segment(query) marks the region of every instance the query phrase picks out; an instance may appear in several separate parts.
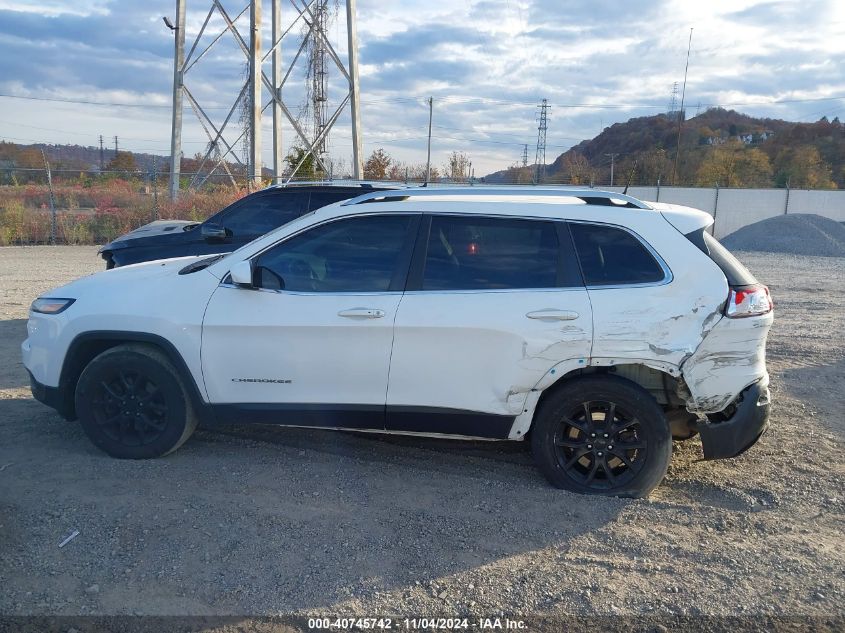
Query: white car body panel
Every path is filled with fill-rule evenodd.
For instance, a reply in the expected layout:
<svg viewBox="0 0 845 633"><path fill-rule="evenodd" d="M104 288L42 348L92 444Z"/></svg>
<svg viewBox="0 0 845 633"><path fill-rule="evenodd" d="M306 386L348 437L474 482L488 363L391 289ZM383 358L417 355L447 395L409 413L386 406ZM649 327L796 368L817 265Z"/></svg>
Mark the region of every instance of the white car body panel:
<svg viewBox="0 0 845 633"><path fill-rule="evenodd" d="M208 305L202 335L202 365L210 403L304 403L383 404L386 390L395 315L402 293L369 294L343 293L300 293L266 290L250 290L223 284L215 291ZM381 311L382 316L376 318L339 316L342 311L365 310Z"/></svg>
<svg viewBox="0 0 845 633"><path fill-rule="evenodd" d="M159 336L170 342L181 355L198 386L202 385L200 353L202 318L210 296L220 281L204 269L189 275L176 274L186 265L201 258L186 257L137 264L96 273L51 291L49 296L77 298L69 310L57 315L30 314L28 326L29 336L23 346L24 364L38 381L47 386L58 386L65 354L74 338L83 333L102 331L140 332Z"/></svg>
<svg viewBox="0 0 845 633"><path fill-rule="evenodd" d="M575 359L583 365L588 361L592 339L592 321L590 303L584 288L556 289L485 291L411 292L405 294L398 309L387 399L388 406L426 406L468 410L501 415L517 415L522 412L526 395L552 367L563 359ZM560 320L554 318L554 311L570 312L574 319ZM527 313L548 311L551 318L528 318Z"/></svg>

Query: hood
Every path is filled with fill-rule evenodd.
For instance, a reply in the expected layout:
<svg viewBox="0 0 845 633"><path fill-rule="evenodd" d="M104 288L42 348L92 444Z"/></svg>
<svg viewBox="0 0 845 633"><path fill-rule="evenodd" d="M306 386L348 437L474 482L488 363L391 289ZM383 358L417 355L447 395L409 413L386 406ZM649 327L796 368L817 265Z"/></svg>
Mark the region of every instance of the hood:
<svg viewBox="0 0 845 633"><path fill-rule="evenodd" d="M103 248L109 246L136 239L184 232L187 227L199 226L199 222L180 220L156 220L131 231L115 239Z"/></svg>
<svg viewBox="0 0 845 633"><path fill-rule="evenodd" d="M141 282L146 284L150 279L154 285L156 279L173 276L190 263L210 257L206 256L191 256L152 261L129 265L94 273L39 295L44 296L79 298L83 294L89 291L100 293L104 292L110 286L130 287Z"/></svg>
<svg viewBox="0 0 845 633"><path fill-rule="evenodd" d="M706 228L713 224L714 220L712 216L706 212L698 209L681 205L653 202L647 202L650 206L661 213L666 220L681 233L685 235L703 228Z"/></svg>

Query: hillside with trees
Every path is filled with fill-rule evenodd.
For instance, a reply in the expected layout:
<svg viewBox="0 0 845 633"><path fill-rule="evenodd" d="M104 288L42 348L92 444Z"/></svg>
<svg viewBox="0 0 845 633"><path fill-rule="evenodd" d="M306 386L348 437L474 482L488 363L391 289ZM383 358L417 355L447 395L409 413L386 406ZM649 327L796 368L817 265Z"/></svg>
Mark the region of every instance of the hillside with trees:
<svg viewBox="0 0 845 633"><path fill-rule="evenodd" d="M557 157L545 170L545 181L566 184L608 184L610 180L611 154L615 154L614 167L614 184L653 185L660 181L663 185L741 187L779 187L831 189L845 187L845 126L837 119L823 118L813 123L800 123L774 119L756 118L731 110L715 108L682 122L680 151L674 175L678 143L678 113L635 118L607 127L595 138L583 141ZM486 176L486 183L533 182L534 168L515 167Z"/></svg>

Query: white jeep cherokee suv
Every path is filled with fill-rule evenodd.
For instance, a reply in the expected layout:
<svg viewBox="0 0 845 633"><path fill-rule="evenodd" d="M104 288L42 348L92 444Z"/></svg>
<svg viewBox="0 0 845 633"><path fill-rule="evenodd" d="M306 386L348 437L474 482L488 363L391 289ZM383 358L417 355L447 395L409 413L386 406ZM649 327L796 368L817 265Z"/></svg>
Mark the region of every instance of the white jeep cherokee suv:
<svg viewBox="0 0 845 633"><path fill-rule="evenodd" d="M705 459L733 457L755 443L767 424L769 404L764 342L773 319L770 293L706 231L713 219L704 212L591 189L461 188L369 193L303 216L226 256L179 258L127 266L85 277L35 300L22 349L34 396L70 419L77 417L94 445L120 459L164 456L185 442L198 424L247 422L396 433L530 441L539 468L553 485L576 492L642 496L658 485L668 468L673 441L700 433Z"/></svg>

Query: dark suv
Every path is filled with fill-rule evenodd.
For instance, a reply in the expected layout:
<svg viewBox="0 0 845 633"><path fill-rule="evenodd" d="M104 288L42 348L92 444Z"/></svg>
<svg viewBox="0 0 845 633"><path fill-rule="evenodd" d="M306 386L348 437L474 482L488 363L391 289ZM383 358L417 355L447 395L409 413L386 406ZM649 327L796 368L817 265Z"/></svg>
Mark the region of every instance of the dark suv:
<svg viewBox="0 0 845 633"><path fill-rule="evenodd" d="M134 230L103 246L99 252L110 268L153 260L184 256L231 252L262 235L310 211L372 191L387 189L366 184L350 185L305 185L273 186L251 194L233 203L201 223L177 220L158 220Z"/></svg>

